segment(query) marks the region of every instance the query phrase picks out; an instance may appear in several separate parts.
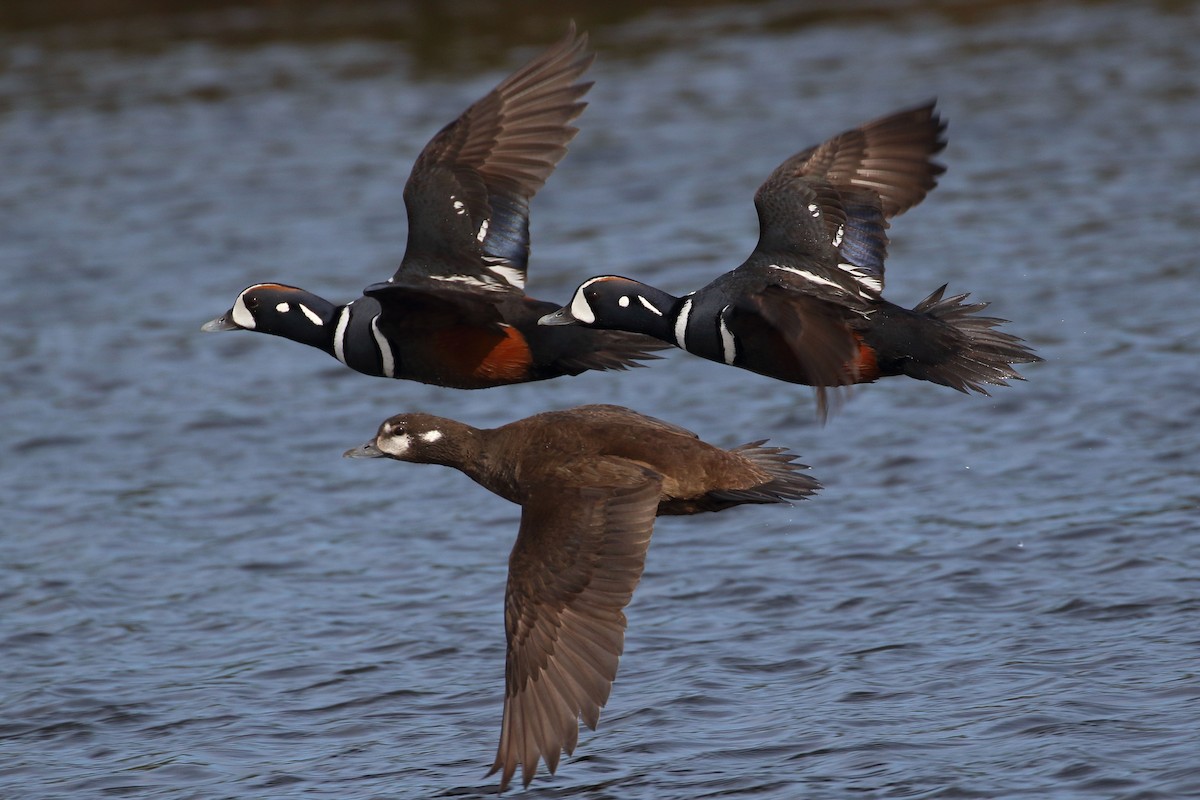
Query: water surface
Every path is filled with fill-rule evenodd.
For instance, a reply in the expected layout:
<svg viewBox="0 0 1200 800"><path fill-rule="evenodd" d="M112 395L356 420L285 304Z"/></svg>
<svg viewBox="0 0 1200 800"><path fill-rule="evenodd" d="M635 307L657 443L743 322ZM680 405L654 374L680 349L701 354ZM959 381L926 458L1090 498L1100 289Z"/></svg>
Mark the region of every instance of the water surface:
<svg viewBox="0 0 1200 800"><path fill-rule="evenodd" d="M406 241L401 192L411 161L430 135L566 26L562 18L535 20L523 31L446 36L445 52L360 28L329 36L239 36L238 16L169 18L130 44L90 25L8 30L0 47L0 359L0 519L0 797L414 797L482 795L499 729L503 677L502 585L519 511L449 469L340 459L392 412L427 409L485 426L589 401L617 402L671 420L726 446L766 436L801 453L828 488L812 502L659 521L644 580L630 608L626 655L599 729L529 796L608 798L1176 798L1200 794L1200 585L1197 210L1200 206L1200 6L1178 3L1003 4L971 15L920 7L890 13L794 13L788 4L710 6L583 19L600 54L581 134L534 207L530 294L563 301L582 277L616 270L683 293L740 262L756 238L752 191L781 159L846 127L935 95L951 124L941 187L893 225L887 295L910 305L942 283L986 300L1048 359L1026 370L1029 381L982 399L899 379L860 389L824 429L815 425L810 391L675 353L652 368L469 393L357 376L319 352L264 336L198 333L249 282L278 279L341 300L391 273Z"/></svg>

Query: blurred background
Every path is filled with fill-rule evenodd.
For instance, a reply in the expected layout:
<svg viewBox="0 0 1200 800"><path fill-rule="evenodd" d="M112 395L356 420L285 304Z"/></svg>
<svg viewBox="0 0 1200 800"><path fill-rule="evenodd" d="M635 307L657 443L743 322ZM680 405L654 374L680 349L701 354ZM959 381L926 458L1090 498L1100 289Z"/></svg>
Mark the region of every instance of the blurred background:
<svg viewBox="0 0 1200 800"><path fill-rule="evenodd" d="M456 473L436 467L340 459L394 412L423 409L484 426L587 402L617 402L689 427L723 447L765 437L798 451L827 489L808 502L659 521L644 580L629 609L627 648L608 709L552 779L540 773L529 796L603 798L1174 798L1199 795L1200 427L1197 236L1200 202L1200 2L1168 2L85 2L8 0L0 5L0 765L1 797L454 797L488 794L503 688L502 595L519 511ZM910 306L943 283L985 301L1047 359L988 399L898 378L859 388L824 428L816 424L811 391L673 352L649 367L469 393L357 375L318 351L269 336L199 333L247 284L276 279L342 302L394 271L406 239L402 187L415 156L436 130L564 32L570 19L592 35L594 87L569 154L533 203L529 294L563 302L578 282L601 271L628 274L680 294L739 264L756 241L753 190L784 157L881 114L934 97L950 123L941 186L891 227L887 297Z"/></svg>

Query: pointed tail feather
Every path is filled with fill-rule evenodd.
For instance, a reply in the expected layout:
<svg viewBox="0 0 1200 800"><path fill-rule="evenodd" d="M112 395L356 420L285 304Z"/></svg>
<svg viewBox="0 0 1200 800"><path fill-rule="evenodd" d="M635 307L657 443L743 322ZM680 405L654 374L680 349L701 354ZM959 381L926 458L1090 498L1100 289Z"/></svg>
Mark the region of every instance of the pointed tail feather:
<svg viewBox="0 0 1200 800"><path fill-rule="evenodd" d="M788 503L810 497L823 487L819 482L801 471L809 469L808 465L796 461L797 455L789 452L783 447L765 446L765 439L741 445L731 450L768 474L769 480L751 488L739 490L725 490L709 493L712 498L738 503Z"/></svg>
<svg viewBox="0 0 1200 800"><path fill-rule="evenodd" d="M915 306L912 313L949 325L948 335L936 338L942 344L935 359L913 359L904 370L913 377L948 386L963 392L973 391L987 395L986 385L1008 385L1008 380L1025 380L1012 365L1042 361L1019 337L996 329L1008 320L977 314L988 307L989 303L966 303L967 293L942 298L947 287L943 285Z"/></svg>

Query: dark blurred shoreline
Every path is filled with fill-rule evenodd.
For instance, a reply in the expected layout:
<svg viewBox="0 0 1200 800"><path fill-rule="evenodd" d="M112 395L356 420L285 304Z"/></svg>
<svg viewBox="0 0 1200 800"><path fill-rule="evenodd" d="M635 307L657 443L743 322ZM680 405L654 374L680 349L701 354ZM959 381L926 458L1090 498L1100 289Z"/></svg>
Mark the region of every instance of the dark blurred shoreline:
<svg viewBox="0 0 1200 800"><path fill-rule="evenodd" d="M0 4L0 38L32 40L43 46L69 48L103 47L153 50L176 42L203 41L234 47L276 42L312 42L360 39L402 43L420 63L452 68L488 65L508 49L544 41L559 35L566 20L573 19L587 31L651 15L672 16L702 9L723 9L730 29L765 23L781 32L829 22L859 23L928 14L955 24L969 25L1006 10L1060 4L1052 0L806 0L795 2L763 0L655 0L646 3L639 0L542 0L445 2L438 0L335 2L329 0L13 0ZM1142 4L1168 12L1194 6L1191 0L1164 0ZM1098 7L1114 3L1097 0L1080 0L1079 4Z"/></svg>

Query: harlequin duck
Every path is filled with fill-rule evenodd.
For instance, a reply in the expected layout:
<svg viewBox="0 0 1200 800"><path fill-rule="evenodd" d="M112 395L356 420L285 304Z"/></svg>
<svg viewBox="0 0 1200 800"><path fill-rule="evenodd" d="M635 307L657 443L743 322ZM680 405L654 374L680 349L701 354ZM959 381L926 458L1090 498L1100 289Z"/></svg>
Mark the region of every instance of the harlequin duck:
<svg viewBox="0 0 1200 800"><path fill-rule="evenodd" d="M574 25L563 39L500 84L432 138L417 159L403 192L408 218L408 240L404 258L392 279L368 287L361 298L340 306L299 288L276 283L259 283L242 291L227 314L202 326L204 331L249 330L278 335L321 349L353 369L369 375L409 379L442 386L471 389L575 375L590 369L624 369L664 346L648 337L619 332L552 330L537 327L537 320L559 306L524 295L529 244L528 204L561 159L578 129L569 124L587 105L579 100L592 84L576 82L591 63L586 34L575 35Z"/></svg>
<svg viewBox="0 0 1200 800"><path fill-rule="evenodd" d="M987 303L966 303L967 294L945 297L943 285L909 311L882 298L888 219L921 202L945 168L929 159L944 147L944 124L930 102L851 129L782 162L754 196L761 230L756 248L742 265L682 298L627 278L609 275L590 278L578 287L569 305L541 319L543 325L577 324L590 328L644 333L699 356L786 381L815 386L821 419L827 414L826 389L901 375L987 395L984 384L1006 385L1007 379L1022 379L1012 364L1040 361L1017 337L994 329L1007 320L977 315Z"/></svg>
<svg viewBox="0 0 1200 800"><path fill-rule="evenodd" d="M380 457L455 467L489 490L522 506L520 526L510 558L505 604L507 644L505 703L498 751L489 775L500 771L502 792L520 763L526 787L542 758L552 774L563 751L571 755L577 743L579 718L593 730L608 697L623 647L626 607L641 576L656 515L691 514L725 509L739 504L788 502L808 497L821 487L790 452L755 441L727 451L707 444L690 431L618 406L590 405L568 410L542 413L493 429L477 429L460 422L425 414L401 414L384 421L372 442L346 452L348 457Z"/></svg>

